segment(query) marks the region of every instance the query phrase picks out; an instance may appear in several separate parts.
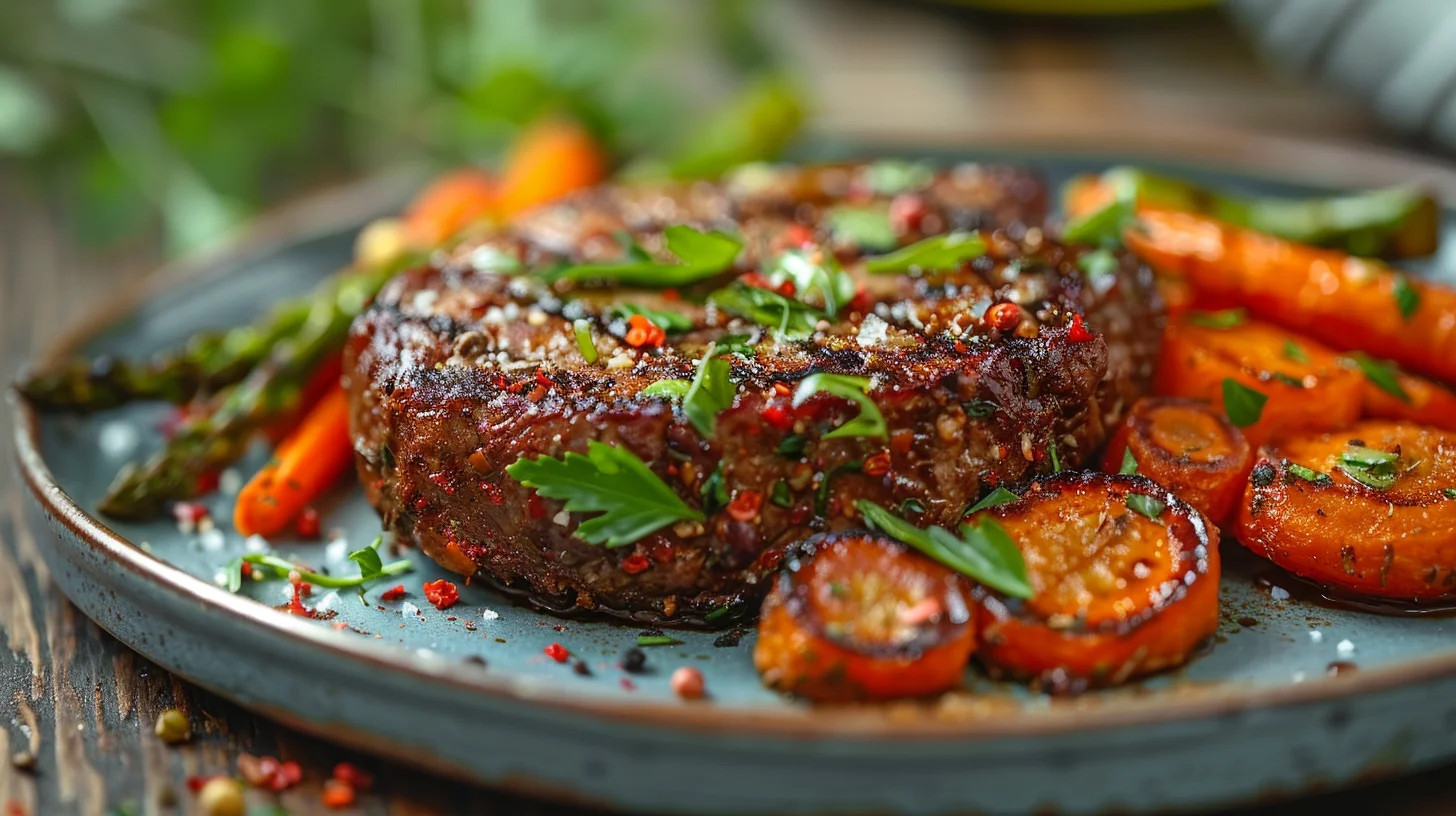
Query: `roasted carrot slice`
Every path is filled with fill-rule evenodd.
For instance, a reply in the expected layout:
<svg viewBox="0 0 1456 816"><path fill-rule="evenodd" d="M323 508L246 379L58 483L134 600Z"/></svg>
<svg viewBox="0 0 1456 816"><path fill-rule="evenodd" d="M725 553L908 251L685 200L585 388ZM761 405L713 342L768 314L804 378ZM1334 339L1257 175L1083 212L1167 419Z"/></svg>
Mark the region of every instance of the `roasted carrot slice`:
<svg viewBox="0 0 1456 816"><path fill-rule="evenodd" d="M813 536L792 550L762 609L754 661L767 686L820 702L917 697L942 692L958 685L977 641L970 608L970 584L955 572L878 533L855 531Z"/></svg>
<svg viewBox="0 0 1456 816"><path fill-rule="evenodd" d="M607 170L606 159L600 147L582 127L568 120L547 120L532 126L519 137L505 163L500 183L498 210L501 216L510 218L532 208L549 202L580 188L592 186L604 178Z"/></svg>
<svg viewBox="0 0 1456 816"><path fill-rule="evenodd" d="M1181 664L1217 628L1220 566L1215 529L1191 506L1143 476L1066 472L1033 484L1018 500L981 512L990 513L1020 546L1035 594L1028 602L1007 598L981 586L975 590L981 634L980 660L994 673L1038 680L1059 691L1078 690L1089 685L1109 685Z"/></svg>
<svg viewBox="0 0 1456 816"><path fill-rule="evenodd" d="M1363 387L1363 412L1364 417L1406 421L1456 431L1456 393L1436 382L1392 368L1381 367L1385 375L1374 379L1367 377Z"/></svg>
<svg viewBox="0 0 1456 816"><path fill-rule="evenodd" d="M1222 414L1205 401L1185 398L1145 398L1136 403L1106 449L1102 468L1109 473L1128 472L1128 466L1172 491L1218 525L1227 519L1241 498L1253 458L1252 449L1240 431Z"/></svg>
<svg viewBox="0 0 1456 816"><path fill-rule="evenodd" d="M1456 289L1414 278L1377 261L1358 259L1339 251L1315 248L1234 227L1204 216L1156 209L1139 209L1138 228L1126 231L1126 245L1161 273L1182 277L1195 289L1201 305L1209 308L1244 307L1255 315L1320 341L1338 350L1361 350L1446 382L1456 381Z"/></svg>
<svg viewBox="0 0 1456 816"><path fill-rule="evenodd" d="M1456 598L1456 434L1408 423L1364 422L1336 433L1290 439L1264 452L1251 474L1235 529L1244 546L1289 571L1324 585L1366 595L1412 602Z"/></svg>
<svg viewBox="0 0 1456 816"><path fill-rule="evenodd" d="M1337 429L1355 421L1359 415L1362 396L1362 378L1325 347L1269 325L1240 318L1237 312L1191 313L1170 322L1164 336L1155 390L1158 395L1205 399L1215 405L1240 426L1251 447L1285 435ZM1230 406L1230 395L1239 401Z"/></svg>
<svg viewBox="0 0 1456 816"><path fill-rule="evenodd" d="M340 478L353 462L352 443L349 434L347 398L343 388L336 386L312 408L299 426L276 449L274 459L251 479L239 494L234 511L234 525L241 535L271 536L282 532L301 511Z"/></svg>
<svg viewBox="0 0 1456 816"><path fill-rule="evenodd" d="M408 244L415 246L430 247L439 244L469 224L490 217L497 202L498 189L494 178L486 171L474 168L461 168L443 175L418 195L405 213L404 221Z"/></svg>

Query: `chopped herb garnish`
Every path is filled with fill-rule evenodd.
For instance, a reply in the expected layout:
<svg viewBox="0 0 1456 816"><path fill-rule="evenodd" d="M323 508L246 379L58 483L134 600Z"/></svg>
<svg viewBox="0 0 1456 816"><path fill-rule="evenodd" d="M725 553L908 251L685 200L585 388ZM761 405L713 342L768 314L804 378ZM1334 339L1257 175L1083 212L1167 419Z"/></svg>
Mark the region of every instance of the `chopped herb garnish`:
<svg viewBox="0 0 1456 816"><path fill-rule="evenodd" d="M1400 371L1396 365L1387 361L1377 360L1363 353L1357 352L1349 357L1370 383L1410 405L1412 400L1399 381Z"/></svg>
<svg viewBox="0 0 1456 816"><path fill-rule="evenodd" d="M671 399L681 399L686 396L692 385L691 381L680 379L668 379L655 382L644 388L640 393L645 396L654 397L661 397Z"/></svg>
<svg viewBox="0 0 1456 816"><path fill-rule="evenodd" d="M1298 344L1291 340L1286 340L1283 346L1283 356L1293 362L1306 365L1310 363L1310 359L1306 351Z"/></svg>
<svg viewBox="0 0 1456 816"><path fill-rule="evenodd" d="M1421 294L1410 285L1409 281L1405 275L1397 274L1394 279L1392 293L1398 309L1403 319L1408 322L1419 308L1421 301Z"/></svg>
<svg viewBox="0 0 1456 816"><path fill-rule="evenodd" d="M629 259L621 263L567 265L542 274L549 280L603 280L622 285L661 288L679 287L719 275L729 270L742 250L742 242L735 237L719 232L701 232L685 225L674 225L664 229L663 236L666 249L679 260L673 264L638 257L629 251Z"/></svg>
<svg viewBox="0 0 1456 816"><path fill-rule="evenodd" d="M851 460L838 465L824 473L816 491L815 502L816 514L822 516L826 515L830 487L832 482L842 472L857 472L862 470L862 460Z"/></svg>
<svg viewBox="0 0 1456 816"><path fill-rule="evenodd" d="M705 515L712 516L726 507L730 498L722 472L722 466L721 461L704 481L701 490Z"/></svg>
<svg viewBox="0 0 1456 816"><path fill-rule="evenodd" d="M1089 244L1106 248L1122 247L1124 231L1136 222L1134 201L1136 193L1135 188L1119 192L1116 198L1101 208L1069 221L1063 232L1063 240L1069 243Z"/></svg>
<svg viewBox="0 0 1456 816"><path fill-rule="evenodd" d="M1257 423L1261 416L1264 405L1267 401L1267 396L1238 382L1231 378L1225 378L1222 384L1222 389L1225 411L1231 422L1238 427L1243 428Z"/></svg>
<svg viewBox="0 0 1456 816"><path fill-rule="evenodd" d="M669 486L639 459L624 449L589 439L587 456L568 451L560 460L543 456L535 459L522 458L505 469L508 474L546 498L564 500L567 512L601 513L584 521L576 528L575 535L591 544L604 544L610 548L625 546L679 520L704 521L703 513L688 507Z"/></svg>
<svg viewBox="0 0 1456 816"><path fill-rule="evenodd" d="M1328 475L1302 465L1292 462L1287 462L1286 467L1286 471L1292 475L1307 482L1319 485L1326 485L1332 483L1332 479Z"/></svg>
<svg viewBox="0 0 1456 816"><path fill-rule="evenodd" d="M803 339L812 335L819 320L824 318L823 313L801 302L761 287L751 286L740 281L736 281L709 296L709 302L722 311L773 329L787 339Z"/></svg>
<svg viewBox="0 0 1456 816"><path fill-rule="evenodd" d="M719 338L716 342L720 350L724 353L729 353L747 357L755 357L755 351L749 335L739 334L727 334Z"/></svg>
<svg viewBox="0 0 1456 816"><path fill-rule="evenodd" d="M969 516L984 510L1021 500L1019 496L1003 487L998 487L972 506L966 511L965 515Z"/></svg>
<svg viewBox="0 0 1456 816"><path fill-rule="evenodd" d="M922 529L910 524L877 504L861 499L856 502L856 506L869 524L948 567L1009 596L1026 599L1034 594L1027 575L1025 562L1017 545L993 518L986 517L961 525L959 537L950 531L937 526Z"/></svg>
<svg viewBox="0 0 1456 816"><path fill-rule="evenodd" d="M1119 267L1118 260L1111 250L1104 248L1098 248L1082 254L1077 261L1078 266L1094 284L1098 281L1115 275Z"/></svg>
<svg viewBox="0 0 1456 816"><path fill-rule="evenodd" d="M241 587L243 562L252 565L254 574L278 579L287 578L295 570L303 582L324 588L335 589L358 587L362 590L365 583L410 571L414 567L409 560L401 560L383 564L377 552L382 539L377 537L371 545L349 555L349 559L360 566L360 574L355 577L343 577L326 575L304 569L285 559L269 554L251 553L234 560L226 569L228 591L237 592Z"/></svg>
<svg viewBox="0 0 1456 816"><path fill-rule="evenodd" d="M793 498L789 487L785 479L778 479L771 488L770 499L771 503L782 508L789 508L793 503Z"/></svg>
<svg viewBox="0 0 1456 816"><path fill-rule="evenodd" d="M968 416L975 418L983 418L991 416L998 410L998 406L994 402L980 400L963 403L963 407Z"/></svg>
<svg viewBox="0 0 1456 816"><path fill-rule="evenodd" d="M866 393L871 388L871 382L868 378L837 374L815 373L804 379L795 392L791 405L798 407L817 393L825 393L856 402L860 407L860 414L824 435L825 438L857 437L887 438L887 429L883 416L875 403Z"/></svg>
<svg viewBox="0 0 1456 816"><path fill-rule="evenodd" d="M710 343L687 392L682 400L682 411L695 428L705 437L710 437L716 432L716 418L720 412L732 406L737 391L730 377L731 370L727 361L717 356L716 345Z"/></svg>
<svg viewBox="0 0 1456 816"><path fill-rule="evenodd" d="M734 607L730 604L724 604L713 609L707 613L704 617L706 621L715 621L723 618L732 613Z"/></svg>
<svg viewBox="0 0 1456 816"><path fill-rule="evenodd" d="M638 647L647 647L679 645L683 642L667 635L643 635L639 634L636 643Z"/></svg>
<svg viewBox="0 0 1456 816"><path fill-rule="evenodd" d="M1456 488L1447 488L1443 490L1444 496L1449 499L1456 500Z"/></svg>
<svg viewBox="0 0 1456 816"><path fill-rule="evenodd" d="M882 256L866 259L865 269L872 273L917 273L955 270L963 263L981 256L986 252L985 242L976 232L954 232L927 238Z"/></svg>
<svg viewBox="0 0 1456 816"><path fill-rule="evenodd" d="M693 321L686 316L676 312L661 310L630 303L615 305L610 311L614 314L623 318L629 318L634 315L640 315L649 319L657 326L668 333L679 333L693 329Z"/></svg>
<svg viewBox="0 0 1456 816"><path fill-rule="evenodd" d="M893 249L898 245L898 239L889 217L888 205L879 204L866 206L844 205L835 206L824 213L824 220L835 236L863 250L874 251L885 251Z"/></svg>
<svg viewBox="0 0 1456 816"><path fill-rule="evenodd" d="M897 159L884 159L872 163L865 168L867 183L873 193L880 195L891 195L923 188L934 179L934 168L927 163Z"/></svg>
<svg viewBox="0 0 1456 816"><path fill-rule="evenodd" d="M1119 473L1125 475L1135 475L1138 471L1138 463L1130 448L1125 448L1120 468Z"/></svg>
<svg viewBox="0 0 1456 816"><path fill-rule="evenodd" d="M917 514L921 514L925 512L924 504L918 498L908 498L901 502L899 509L900 515L904 516L912 513Z"/></svg>
<svg viewBox="0 0 1456 816"><path fill-rule="evenodd" d="M1381 490L1387 489L1395 484L1399 475L1398 468L1399 454L1351 444L1340 456L1336 467L1352 479L1374 489Z"/></svg>
<svg viewBox="0 0 1456 816"><path fill-rule="evenodd" d="M599 355L592 336L590 325L585 319L578 319L573 322L573 328L579 351L589 364L597 362Z"/></svg>
<svg viewBox="0 0 1456 816"><path fill-rule="evenodd" d="M792 458L797 458L801 457L804 451L806 443L806 437L800 434L791 434L781 441L777 447L776 452L782 455Z"/></svg>
<svg viewBox="0 0 1456 816"><path fill-rule="evenodd" d="M813 261L807 253L800 251L789 251L778 256L772 264L763 270L763 275L775 289L785 281L793 283L796 299L817 308L821 307L824 314L831 318L836 316L840 308L854 298L857 290L855 281L841 268L831 255L825 255Z"/></svg>
<svg viewBox="0 0 1456 816"><path fill-rule="evenodd" d="M1301 389L1305 387L1303 380L1280 372L1270 372L1269 375L1272 379L1289 386Z"/></svg>
<svg viewBox="0 0 1456 816"><path fill-rule="evenodd" d="M1188 320L1195 325L1207 328L1220 329L1231 329L1247 323L1247 311L1240 308L1211 312L1196 311L1189 313Z"/></svg>
<svg viewBox="0 0 1456 816"><path fill-rule="evenodd" d="M1132 493L1127 496L1126 503L1130 509L1152 520L1157 520L1167 508L1167 504L1153 497L1138 493Z"/></svg>
<svg viewBox="0 0 1456 816"><path fill-rule="evenodd" d="M1059 457L1058 447L1054 441L1048 442L1046 450L1051 462L1053 472L1060 472L1062 469Z"/></svg>

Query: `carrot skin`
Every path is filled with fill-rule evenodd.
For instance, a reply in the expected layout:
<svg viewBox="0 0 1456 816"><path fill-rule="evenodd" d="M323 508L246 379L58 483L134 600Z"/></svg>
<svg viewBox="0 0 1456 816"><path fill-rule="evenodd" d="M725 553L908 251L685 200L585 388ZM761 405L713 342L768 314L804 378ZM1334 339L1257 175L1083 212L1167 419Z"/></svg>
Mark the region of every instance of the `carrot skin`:
<svg viewBox="0 0 1456 816"><path fill-rule="evenodd" d="M323 493L349 469L353 462L352 442L349 433L347 397L342 387L336 387L319 401L294 431L276 450L274 461L255 474L239 494L234 513L234 525L242 535L272 536L283 532L300 512Z"/></svg>

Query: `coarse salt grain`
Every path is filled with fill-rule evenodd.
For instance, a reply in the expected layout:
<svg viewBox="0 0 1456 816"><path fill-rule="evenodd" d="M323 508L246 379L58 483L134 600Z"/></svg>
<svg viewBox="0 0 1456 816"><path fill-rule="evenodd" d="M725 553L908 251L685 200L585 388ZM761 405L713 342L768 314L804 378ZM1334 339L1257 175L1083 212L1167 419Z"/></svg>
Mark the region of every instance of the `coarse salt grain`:
<svg viewBox="0 0 1456 816"><path fill-rule="evenodd" d="M1339 642L1336 647L1338 654L1343 657L1352 655L1355 651L1355 646L1350 640L1346 639Z"/></svg>
<svg viewBox="0 0 1456 816"><path fill-rule="evenodd" d="M481 616L484 621L493 621L499 619L499 614L493 610L487 608L483 610Z"/></svg>
<svg viewBox="0 0 1456 816"><path fill-rule="evenodd" d="M212 527L200 532L198 540L204 550L211 552L223 548L226 542L225 537L221 530Z"/></svg>
<svg viewBox="0 0 1456 816"><path fill-rule="evenodd" d="M271 547L270 543L262 536L254 534L247 537L244 542L245 552L252 553L260 553L267 552Z"/></svg>
<svg viewBox="0 0 1456 816"><path fill-rule="evenodd" d="M864 319L859 328L857 339L858 344L862 347L871 347L881 345L886 341L889 325L884 320L873 314L869 314Z"/></svg>
<svg viewBox="0 0 1456 816"><path fill-rule="evenodd" d="M239 471L234 468L226 468L219 475L219 480L218 484L220 492L228 496L236 495L241 489L243 485L243 480Z"/></svg>
<svg viewBox="0 0 1456 816"><path fill-rule="evenodd" d="M1272 586L1270 591L1271 598L1275 600L1286 600L1291 597L1289 591L1283 588L1276 586Z"/></svg>
<svg viewBox="0 0 1456 816"><path fill-rule="evenodd" d="M407 616L418 615L420 611L419 607L405 600L401 605L401 613Z"/></svg>
<svg viewBox="0 0 1456 816"><path fill-rule="evenodd" d="M102 428L98 438L98 445L105 456L112 458L123 458L128 456L134 451L140 440L140 434L132 425L119 421L107 422Z"/></svg>
<svg viewBox="0 0 1456 816"><path fill-rule="evenodd" d="M1318 630L1308 630L1308 636L1311 641L1315 643L1320 643L1323 639L1323 633Z"/></svg>
<svg viewBox="0 0 1456 816"><path fill-rule="evenodd" d="M553 517L553 521L556 525L563 526L567 526L570 520L570 514L567 510L562 510Z"/></svg>
<svg viewBox="0 0 1456 816"><path fill-rule="evenodd" d="M347 548L348 544L346 540L342 539L336 539L328 543L325 548L325 559L331 562L342 562L347 558L348 552Z"/></svg>

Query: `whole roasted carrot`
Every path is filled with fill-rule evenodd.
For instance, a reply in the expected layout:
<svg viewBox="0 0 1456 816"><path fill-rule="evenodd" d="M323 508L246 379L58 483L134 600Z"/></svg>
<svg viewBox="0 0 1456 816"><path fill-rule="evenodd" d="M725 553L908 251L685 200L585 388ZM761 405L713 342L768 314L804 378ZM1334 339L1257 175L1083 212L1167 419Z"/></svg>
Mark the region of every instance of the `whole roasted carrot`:
<svg viewBox="0 0 1456 816"><path fill-rule="evenodd" d="M1361 350L1446 382L1456 382L1456 290L1407 276L1377 261L1356 258L1339 251L1306 246L1229 225L1201 215L1157 209L1139 209L1139 227L1126 231L1126 245L1159 271L1183 277L1195 291L1201 306L1208 308L1243 307L1255 315L1312 337L1338 350Z"/></svg>
<svg viewBox="0 0 1456 816"><path fill-rule="evenodd" d="M467 167L454 170L438 178L416 197L404 216L405 229L411 246L434 247L472 222L491 216L497 201L497 184L490 174L480 169Z"/></svg>
<svg viewBox="0 0 1456 816"><path fill-rule="evenodd" d="M505 164L500 181L497 211L500 216L510 218L534 207L554 200L577 189L594 185L603 179L607 170L607 161L599 145L581 126L565 120L547 120L533 126L519 136Z"/></svg>
<svg viewBox="0 0 1456 816"><path fill-rule="evenodd" d="M282 532L305 507L320 496L346 471L353 460L352 446L349 434L347 398L342 387L335 387L314 406L300 424L276 449L274 459L251 479L239 494L234 513L234 525L242 535L272 536Z"/></svg>

